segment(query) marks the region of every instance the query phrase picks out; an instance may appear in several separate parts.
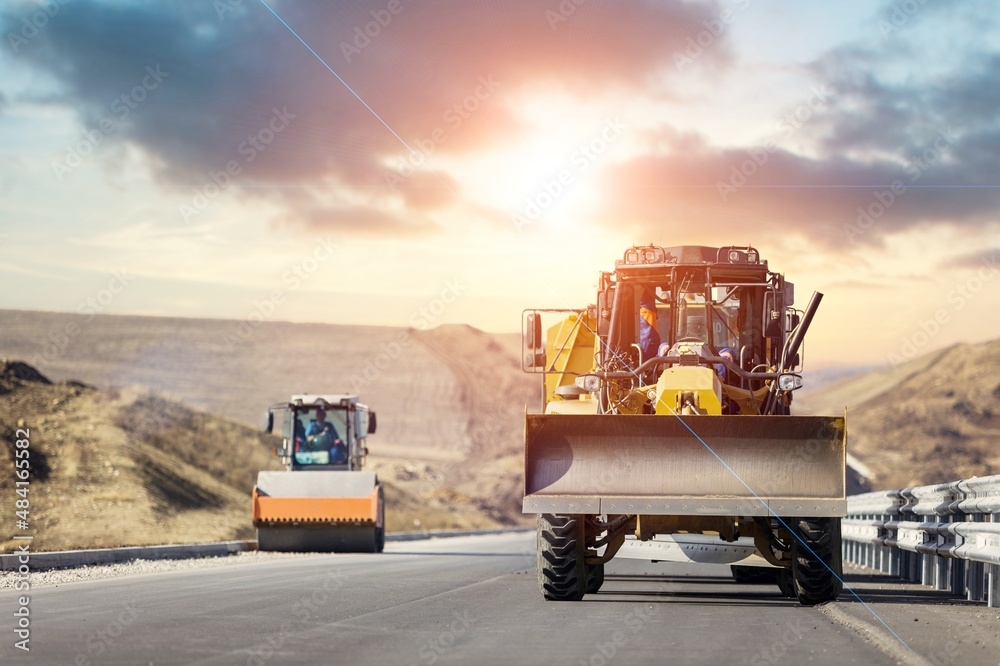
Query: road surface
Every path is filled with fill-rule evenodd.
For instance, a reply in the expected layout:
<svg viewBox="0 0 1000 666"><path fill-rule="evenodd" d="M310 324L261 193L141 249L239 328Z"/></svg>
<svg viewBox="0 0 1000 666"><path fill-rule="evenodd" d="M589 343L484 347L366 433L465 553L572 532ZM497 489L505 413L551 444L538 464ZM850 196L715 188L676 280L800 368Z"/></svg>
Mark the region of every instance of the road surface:
<svg viewBox="0 0 1000 666"><path fill-rule="evenodd" d="M725 567L657 564L625 560L609 563L605 588L579 602L544 602L535 577L534 534L522 533L389 543L381 555L325 555L35 587L29 593L0 589L1 629L0 663L86 666L90 664L387 664L475 664L563 664L597 666L612 664L894 664L898 661L823 610L802 608L769 587L735 585ZM14 613L23 595L30 595L30 653L15 648Z"/></svg>

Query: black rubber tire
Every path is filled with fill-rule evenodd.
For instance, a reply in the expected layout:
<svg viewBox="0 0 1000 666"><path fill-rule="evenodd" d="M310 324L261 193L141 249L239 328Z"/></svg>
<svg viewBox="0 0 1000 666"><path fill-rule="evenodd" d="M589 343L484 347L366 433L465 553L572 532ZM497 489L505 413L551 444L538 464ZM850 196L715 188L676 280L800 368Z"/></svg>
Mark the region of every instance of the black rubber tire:
<svg viewBox="0 0 1000 666"><path fill-rule="evenodd" d="M786 568L784 569L778 570L777 581L776 580L778 588L784 597L795 599L798 595L794 583L792 573L790 568Z"/></svg>
<svg viewBox="0 0 1000 666"><path fill-rule="evenodd" d="M592 594L597 593L603 585L605 579L604 564L598 564L596 565L589 565L586 567L587 575L587 579L586 594Z"/></svg>
<svg viewBox="0 0 1000 666"><path fill-rule="evenodd" d="M843 566L842 555L841 522L839 518L796 518L791 524L796 534L792 547L793 562L792 575L798 599L801 604L808 606L820 605L835 600L842 591Z"/></svg>
<svg viewBox="0 0 1000 666"><path fill-rule="evenodd" d="M734 579L737 584L776 584L778 580L779 569L736 565L731 565L730 567Z"/></svg>
<svg viewBox="0 0 1000 666"><path fill-rule="evenodd" d="M376 539L375 552L380 553L384 551L385 541L385 518L384 495L382 486L378 485L378 504L379 518L378 522L382 525L376 528Z"/></svg>
<svg viewBox="0 0 1000 666"><path fill-rule="evenodd" d="M540 514L537 523L537 572L539 584L545 599L549 600L566 601L580 600L587 591L588 584L585 562L585 532L583 516L566 515Z"/></svg>

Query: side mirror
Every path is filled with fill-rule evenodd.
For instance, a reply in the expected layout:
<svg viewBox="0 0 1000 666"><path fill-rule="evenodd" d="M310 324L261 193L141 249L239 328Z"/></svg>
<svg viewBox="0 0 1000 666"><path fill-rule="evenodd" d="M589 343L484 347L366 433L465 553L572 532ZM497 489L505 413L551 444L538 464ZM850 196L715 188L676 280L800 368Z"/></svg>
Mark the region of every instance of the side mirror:
<svg viewBox="0 0 1000 666"><path fill-rule="evenodd" d="M376 413L373 411L369 413L368 423L368 427L367 434L373 434L376 432L377 422Z"/></svg>
<svg viewBox="0 0 1000 666"><path fill-rule="evenodd" d="M274 416L272 410L267 410L263 420L262 429L265 433L272 433L274 424Z"/></svg>
<svg viewBox="0 0 1000 666"><path fill-rule="evenodd" d="M527 349L532 350L542 349L544 344L542 339L541 322L541 316L537 313L527 313L526 320L525 340Z"/></svg>

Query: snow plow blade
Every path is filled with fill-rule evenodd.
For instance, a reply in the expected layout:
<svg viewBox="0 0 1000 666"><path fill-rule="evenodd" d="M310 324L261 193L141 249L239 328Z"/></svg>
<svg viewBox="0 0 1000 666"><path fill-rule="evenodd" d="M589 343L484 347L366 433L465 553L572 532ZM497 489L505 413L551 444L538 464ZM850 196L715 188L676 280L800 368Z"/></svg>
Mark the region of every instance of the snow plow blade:
<svg viewBox="0 0 1000 666"><path fill-rule="evenodd" d="M845 515L846 417L806 416L729 416L577 415L526 415L524 513L683 515L836 517Z"/></svg>
<svg viewBox="0 0 1000 666"><path fill-rule="evenodd" d="M382 490L373 472L326 471L297 472L261 471L252 494L253 523L257 530L259 550L302 552L374 552L381 550L380 539L384 536Z"/></svg>

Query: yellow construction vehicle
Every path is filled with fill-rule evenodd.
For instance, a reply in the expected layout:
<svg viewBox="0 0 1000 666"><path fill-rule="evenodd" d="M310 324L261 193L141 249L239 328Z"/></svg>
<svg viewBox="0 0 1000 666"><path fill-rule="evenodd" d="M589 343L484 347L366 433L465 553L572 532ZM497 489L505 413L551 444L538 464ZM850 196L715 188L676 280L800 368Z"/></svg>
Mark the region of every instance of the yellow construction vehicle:
<svg viewBox="0 0 1000 666"><path fill-rule="evenodd" d="M283 415L283 445L276 451L288 471L260 471L252 495L252 517L257 531L258 549L270 551L382 552L385 539L384 504L382 487L374 472L362 471L368 451L364 439L376 431L376 415L354 395L294 395L289 402L272 405L266 413L265 431L273 432L275 412Z"/></svg>
<svg viewBox="0 0 1000 666"><path fill-rule="evenodd" d="M538 578L545 599L576 600L602 587L605 563L615 556L647 560L730 564L738 582L775 582L783 593L809 606L836 599L842 588L840 517L845 516L846 417L791 416L792 392L801 386L802 342L823 295L815 292L803 312L793 308L793 285L768 267L754 247L638 246L628 249L613 271L600 273L596 304L579 310L528 310L524 312L523 370L543 374L543 413L526 415L524 512L538 514L537 543Z"/></svg>

